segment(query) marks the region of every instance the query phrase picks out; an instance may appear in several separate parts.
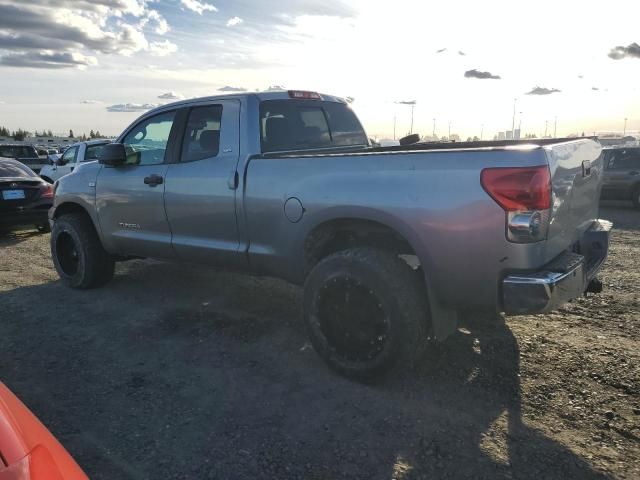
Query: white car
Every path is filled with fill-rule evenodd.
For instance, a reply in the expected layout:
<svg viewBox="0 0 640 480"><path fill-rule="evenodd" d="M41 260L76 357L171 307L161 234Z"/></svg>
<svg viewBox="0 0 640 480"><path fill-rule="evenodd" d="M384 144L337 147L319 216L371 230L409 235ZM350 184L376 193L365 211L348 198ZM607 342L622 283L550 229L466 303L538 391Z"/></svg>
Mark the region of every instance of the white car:
<svg viewBox="0 0 640 480"><path fill-rule="evenodd" d="M63 176L72 172L80 163L89 162L97 160L97 154L101 148L110 142L103 140L94 140L77 143L71 146L57 159L51 159L53 164L43 167L40 173L40 177L51 184Z"/></svg>

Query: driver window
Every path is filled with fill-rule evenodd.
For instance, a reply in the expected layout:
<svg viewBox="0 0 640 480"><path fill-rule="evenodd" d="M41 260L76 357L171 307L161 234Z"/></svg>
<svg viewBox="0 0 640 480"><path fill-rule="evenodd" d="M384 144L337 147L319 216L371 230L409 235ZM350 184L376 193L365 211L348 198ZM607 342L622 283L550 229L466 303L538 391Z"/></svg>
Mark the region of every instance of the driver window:
<svg viewBox="0 0 640 480"><path fill-rule="evenodd" d="M127 154L126 165L151 165L164 163L166 149L175 115L175 111L171 111L154 116L144 120L134 127L125 137L123 141Z"/></svg>
<svg viewBox="0 0 640 480"><path fill-rule="evenodd" d="M65 164L67 163L71 163L75 161L76 154L78 149L78 147L71 147L62 155L62 159Z"/></svg>

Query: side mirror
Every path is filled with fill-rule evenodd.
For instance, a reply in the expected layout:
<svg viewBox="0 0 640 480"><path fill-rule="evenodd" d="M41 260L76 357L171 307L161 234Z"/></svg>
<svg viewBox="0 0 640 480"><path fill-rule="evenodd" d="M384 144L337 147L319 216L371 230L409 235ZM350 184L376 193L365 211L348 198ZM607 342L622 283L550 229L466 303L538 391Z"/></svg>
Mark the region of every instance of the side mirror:
<svg viewBox="0 0 640 480"><path fill-rule="evenodd" d="M62 166L66 164L68 162L61 157L54 160L54 164L58 166Z"/></svg>
<svg viewBox="0 0 640 480"><path fill-rule="evenodd" d="M127 156L124 144L115 143L111 143L103 146L100 150L97 155L99 163L110 166L118 166L123 164L127 161Z"/></svg>

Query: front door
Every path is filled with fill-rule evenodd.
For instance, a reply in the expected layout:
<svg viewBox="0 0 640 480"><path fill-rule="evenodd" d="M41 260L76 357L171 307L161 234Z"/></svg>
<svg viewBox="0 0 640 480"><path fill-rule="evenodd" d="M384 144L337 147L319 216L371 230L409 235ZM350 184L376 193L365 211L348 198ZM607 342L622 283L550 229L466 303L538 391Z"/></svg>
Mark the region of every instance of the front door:
<svg viewBox="0 0 640 480"><path fill-rule="evenodd" d="M609 152L603 184L603 195L607 198L612 198L626 200L630 200L634 188L640 180L640 148L630 148L626 149L616 149Z"/></svg>
<svg viewBox="0 0 640 480"><path fill-rule="evenodd" d="M176 111L168 111L144 118L130 129L126 133L119 141L125 145L128 155L126 164L114 167L104 165L98 175L96 183L96 207L105 245L109 251L115 251L123 255L130 255L159 258L171 258L173 254L171 243L171 234L164 207L165 176L172 154L173 137L175 126Z"/></svg>
<svg viewBox="0 0 640 480"><path fill-rule="evenodd" d="M75 164L78 154L79 146L74 146L69 148L64 152L58 165L54 165L52 169L54 172L54 176L53 180L56 180L72 172L73 167Z"/></svg>
<svg viewBox="0 0 640 480"><path fill-rule="evenodd" d="M225 100L196 105L188 109L185 125L180 129L181 145L176 149L179 160L168 167L165 189L165 206L173 238L173 246L177 256L184 260L197 261L241 267L246 263L245 257L240 250L236 213L236 197L238 177L236 171L239 155L239 101Z"/></svg>

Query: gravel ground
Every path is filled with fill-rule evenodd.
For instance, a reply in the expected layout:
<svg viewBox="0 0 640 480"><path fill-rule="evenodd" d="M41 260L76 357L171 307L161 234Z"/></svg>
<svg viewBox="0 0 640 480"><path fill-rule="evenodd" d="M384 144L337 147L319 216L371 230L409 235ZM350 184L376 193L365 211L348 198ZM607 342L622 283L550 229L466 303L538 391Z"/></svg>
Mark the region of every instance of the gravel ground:
<svg viewBox="0 0 640 480"><path fill-rule="evenodd" d="M601 216L615 221L611 254L602 275L606 292L578 300L551 315L511 318L474 318L415 370L375 386L353 383L330 372L308 345L300 318L301 291L280 281L149 261L133 261L118 265L116 279L104 289L78 292L60 286L49 259L48 236L26 231L0 234L0 377L56 435L93 479L283 479L546 478L640 478L640 382L638 337L640 256L640 213L623 205L604 207Z"/></svg>

